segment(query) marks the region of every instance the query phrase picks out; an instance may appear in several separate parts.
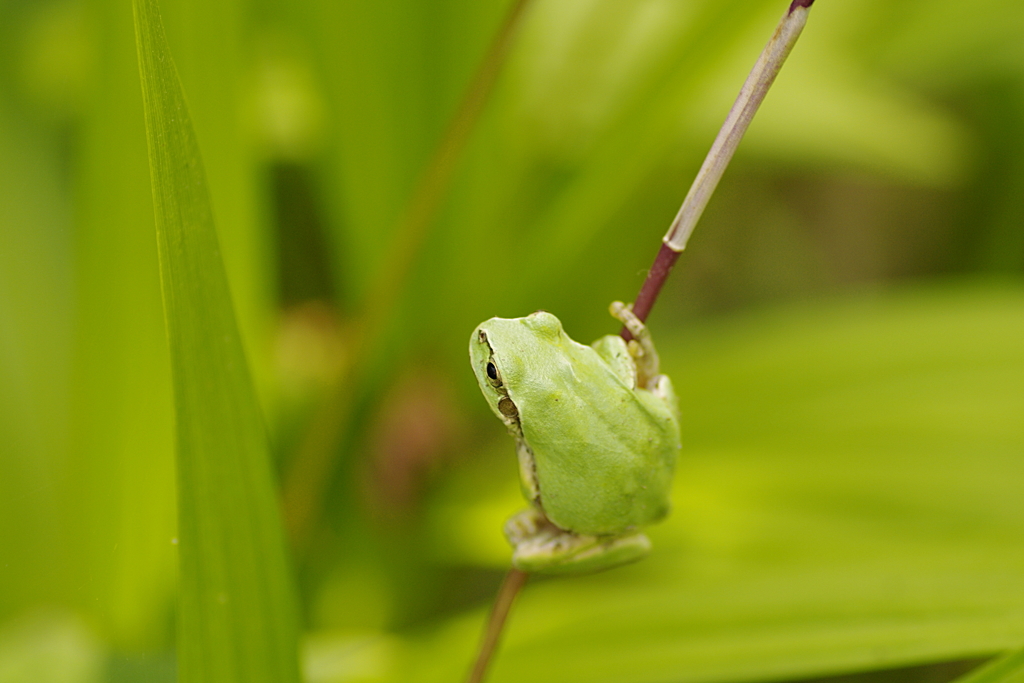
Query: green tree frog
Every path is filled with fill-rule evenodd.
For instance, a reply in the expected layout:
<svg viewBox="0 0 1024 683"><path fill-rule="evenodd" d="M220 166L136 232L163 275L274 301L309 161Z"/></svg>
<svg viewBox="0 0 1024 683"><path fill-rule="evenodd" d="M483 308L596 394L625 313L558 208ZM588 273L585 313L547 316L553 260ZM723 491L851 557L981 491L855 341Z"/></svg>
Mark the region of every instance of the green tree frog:
<svg viewBox="0 0 1024 683"><path fill-rule="evenodd" d="M487 402L515 439L522 491L532 506L508 520L504 531L513 549L513 566L526 572L579 573L604 569L642 558L650 550L650 541L640 528L668 515L671 480L680 444L678 404L669 377L658 373L658 357L646 326L621 301L611 304L612 315L622 321L635 339L627 344L620 336L607 335L588 347L570 339L557 317L541 310L523 318L493 318L476 327L470 341L470 357L478 382Z"/></svg>

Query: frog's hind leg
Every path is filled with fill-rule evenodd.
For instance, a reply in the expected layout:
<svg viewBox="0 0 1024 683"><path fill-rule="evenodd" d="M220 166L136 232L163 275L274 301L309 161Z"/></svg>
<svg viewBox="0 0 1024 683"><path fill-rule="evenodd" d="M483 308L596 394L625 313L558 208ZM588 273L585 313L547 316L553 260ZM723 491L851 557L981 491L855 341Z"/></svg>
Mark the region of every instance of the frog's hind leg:
<svg viewBox="0 0 1024 683"><path fill-rule="evenodd" d="M575 534L560 528L549 521L543 513L535 508L530 508L512 516L505 525L505 534L514 550L512 561L513 566L523 571L552 574L586 573L605 569L641 559L649 553L651 545L645 534L639 532L616 536L596 536Z"/></svg>
<svg viewBox="0 0 1024 683"><path fill-rule="evenodd" d="M632 304L615 301L610 306L610 312L616 319L620 320L634 338L629 344L630 351L636 362L638 373L638 385L644 388L652 388L648 385L657 378L659 371L659 358L648 328L632 311Z"/></svg>
<svg viewBox="0 0 1024 683"><path fill-rule="evenodd" d="M637 385L637 373L636 362L633 357L626 342L619 335L607 335L593 342L592 347L601 358L605 360L614 373L631 389L635 389Z"/></svg>

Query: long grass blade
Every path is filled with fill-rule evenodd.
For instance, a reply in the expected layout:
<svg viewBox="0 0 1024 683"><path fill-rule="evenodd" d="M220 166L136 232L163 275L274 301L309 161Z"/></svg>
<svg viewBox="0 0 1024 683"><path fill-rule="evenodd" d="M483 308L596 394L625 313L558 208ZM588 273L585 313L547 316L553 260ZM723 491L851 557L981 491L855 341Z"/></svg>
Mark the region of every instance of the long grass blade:
<svg viewBox="0 0 1024 683"><path fill-rule="evenodd" d="M184 683L203 682L287 683L298 680L296 620L281 523L271 475L268 440L243 353L220 252L198 146L155 0L134 0L136 34L147 131L164 304L170 347L176 412L180 566L181 572L178 655L179 680Z"/></svg>

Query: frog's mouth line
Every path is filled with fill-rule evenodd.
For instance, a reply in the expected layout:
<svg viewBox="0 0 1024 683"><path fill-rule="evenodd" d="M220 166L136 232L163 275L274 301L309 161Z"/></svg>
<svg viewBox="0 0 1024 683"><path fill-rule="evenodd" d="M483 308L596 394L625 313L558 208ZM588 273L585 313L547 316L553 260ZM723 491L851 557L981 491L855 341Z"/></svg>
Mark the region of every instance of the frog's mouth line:
<svg viewBox="0 0 1024 683"><path fill-rule="evenodd" d="M494 357L494 351L484 330L480 330L478 337L480 342L488 347L487 365L483 368L488 380L489 386L500 396L497 407L503 421L516 443L516 452L520 467L520 475L528 491L531 502L542 511L539 483L534 454L524 437L518 408L509 395L508 390L501 378L501 374Z"/></svg>
<svg viewBox="0 0 1024 683"><path fill-rule="evenodd" d="M488 347L488 358L484 369L484 373L488 379L488 383L500 396L497 406L503 420L516 436L521 437L522 433L518 409L514 402L511 398L503 381L499 367L495 360L494 351L484 330L479 330L479 341Z"/></svg>

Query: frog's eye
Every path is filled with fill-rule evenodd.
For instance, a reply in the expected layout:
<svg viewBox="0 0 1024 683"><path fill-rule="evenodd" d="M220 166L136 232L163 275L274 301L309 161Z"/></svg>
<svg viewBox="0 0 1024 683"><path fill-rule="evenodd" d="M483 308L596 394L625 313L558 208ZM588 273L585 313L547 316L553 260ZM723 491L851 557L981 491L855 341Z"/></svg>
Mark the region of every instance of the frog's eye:
<svg viewBox="0 0 1024 683"><path fill-rule="evenodd" d="M490 384L496 388L500 387L502 383L500 375L496 366L492 361L489 361L486 366L486 373Z"/></svg>

